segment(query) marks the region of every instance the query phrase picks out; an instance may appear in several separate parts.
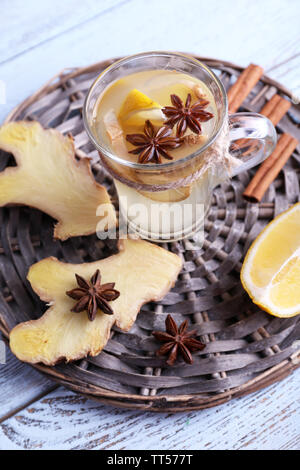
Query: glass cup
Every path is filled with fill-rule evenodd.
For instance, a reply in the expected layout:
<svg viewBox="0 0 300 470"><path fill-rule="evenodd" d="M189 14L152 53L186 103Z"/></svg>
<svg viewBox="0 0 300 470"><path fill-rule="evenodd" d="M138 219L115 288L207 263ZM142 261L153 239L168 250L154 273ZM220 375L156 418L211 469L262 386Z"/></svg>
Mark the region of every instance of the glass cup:
<svg viewBox="0 0 300 470"><path fill-rule="evenodd" d="M242 112L228 115L228 108L226 92L223 85L215 74L207 66L196 59L179 53L159 52L147 52L121 59L103 71L90 88L84 103L83 113L85 128L91 140L99 152L103 165L112 176L118 193L120 212L130 231L143 238L158 242L167 242L192 237L203 229L205 216L209 209L214 188L219 184L240 173L253 167L268 157L275 147L277 139L275 128L269 119L259 114ZM159 164L142 164L129 161L116 154L106 145L100 141L94 127L94 120L99 98L111 83L131 73L155 69L174 70L200 79L210 89L215 101L217 114L213 131L204 146L181 159Z"/></svg>

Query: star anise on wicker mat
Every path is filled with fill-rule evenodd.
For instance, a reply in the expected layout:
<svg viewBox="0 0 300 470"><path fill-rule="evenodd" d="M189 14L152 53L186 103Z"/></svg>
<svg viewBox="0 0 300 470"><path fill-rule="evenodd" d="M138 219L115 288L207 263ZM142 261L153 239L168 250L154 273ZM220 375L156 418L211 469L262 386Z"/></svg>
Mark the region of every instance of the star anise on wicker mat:
<svg viewBox="0 0 300 470"><path fill-rule="evenodd" d="M178 147L183 143L182 139L175 137L171 137L172 129L170 126L165 125L161 127L156 131L150 120L146 120L144 128L144 134L128 134L125 139L137 148L128 152L130 153L139 155L138 162L144 164L152 161L156 163L162 163L162 157L169 160L174 159L167 151Z"/></svg>
<svg viewBox="0 0 300 470"><path fill-rule="evenodd" d="M163 356L168 355L167 364L173 366L179 354L181 355L186 363L191 364L193 363L192 353L198 350L202 350L205 348L205 344L192 337L196 335L197 330L187 331L188 325L188 320L186 320L178 327L171 315L168 315L165 322L166 328L166 332L158 331L153 331L152 334L158 341L165 343L156 353L159 356Z"/></svg>
<svg viewBox="0 0 300 470"><path fill-rule="evenodd" d="M103 313L110 315L114 313L108 302L116 300L119 296L120 292L114 289L115 283L111 283L101 284L101 276L100 271L98 268L91 278L89 284L84 278L77 274L75 274L78 286L78 287L66 292L67 295L73 299L77 300L77 302L71 310L73 312L78 313L86 310L90 321L95 319L98 307Z"/></svg>
<svg viewBox="0 0 300 470"><path fill-rule="evenodd" d="M179 96L172 94L171 99L173 106L167 106L161 109L162 111L168 119L164 124L174 127L177 123L176 132L176 137L182 137L188 128L196 134L201 134L201 122L205 122L209 120L213 117L213 114L205 110L209 103L210 102L202 98L191 106L191 94L188 94L185 105Z"/></svg>

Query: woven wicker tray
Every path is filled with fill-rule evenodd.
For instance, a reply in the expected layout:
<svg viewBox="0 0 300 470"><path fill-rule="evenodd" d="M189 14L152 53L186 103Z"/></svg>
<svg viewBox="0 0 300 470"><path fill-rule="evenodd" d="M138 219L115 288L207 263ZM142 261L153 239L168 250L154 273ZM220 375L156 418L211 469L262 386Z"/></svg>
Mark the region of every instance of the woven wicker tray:
<svg viewBox="0 0 300 470"><path fill-rule="evenodd" d="M55 367L34 366L48 377L69 388L94 399L117 406L159 411L181 411L211 407L252 392L284 378L300 365L300 316L285 320L275 318L262 311L249 300L240 283L239 276L242 261L249 245L266 224L277 214L299 200L299 146L260 204L245 203L241 195L251 176L250 172L244 173L216 189L212 206L205 227L206 234L203 248L197 252L189 250L184 241L164 246L172 251L181 252L186 263L175 287L161 302L149 304L143 307L134 326L128 334L115 328L107 345L99 356L70 364L60 364ZM52 255L72 263L88 262L110 255L115 249L114 243L100 241L94 236L75 238L62 242L52 240L54 220L42 213L26 207L9 207L0 210L1 228L0 263L0 328L6 338L16 323L39 317L46 307L32 291L26 277L29 266L42 258ZM92 158L93 171L97 180L108 187L113 201L117 204L116 194L110 177L99 164L98 155L90 143L83 128L81 110L85 94L96 76L116 59L112 59L81 69L65 70L12 111L6 120L33 119L40 121L43 126L56 128L65 133L72 132L79 157L86 155ZM157 346L151 335L151 330L164 328L164 319L170 312L178 322L186 318L197 328L201 339L207 343L206 349L195 356L195 364L191 366L180 363L175 368L166 367L164 359L156 357L154 353ZM258 112L275 91L291 99L291 92L264 75L243 104L242 109ZM199 58L215 70L227 89L244 68L229 63L207 58ZM288 132L300 139L300 106L293 106L277 127L278 132ZM0 171L12 162L12 157L5 153L0 160Z"/></svg>

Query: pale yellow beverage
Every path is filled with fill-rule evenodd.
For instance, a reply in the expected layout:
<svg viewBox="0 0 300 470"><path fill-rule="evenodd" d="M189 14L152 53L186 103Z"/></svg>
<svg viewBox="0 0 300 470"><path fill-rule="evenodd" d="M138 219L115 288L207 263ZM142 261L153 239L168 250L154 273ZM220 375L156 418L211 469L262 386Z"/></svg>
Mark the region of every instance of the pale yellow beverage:
<svg viewBox="0 0 300 470"><path fill-rule="evenodd" d="M127 57L113 63L96 78L87 95L83 108L83 118L86 131L99 154L103 166L113 179L118 193L120 211L125 221L124 225L143 238L161 242L190 238L198 240L203 236L204 219L209 208L214 189L218 184L228 181L232 177L257 165L270 155L276 145L276 131L269 119L254 113L237 113L228 115L228 102L224 86L212 70L198 59L184 54L162 51L142 53ZM248 139L249 146L238 145ZM233 147L234 154L229 153Z"/></svg>

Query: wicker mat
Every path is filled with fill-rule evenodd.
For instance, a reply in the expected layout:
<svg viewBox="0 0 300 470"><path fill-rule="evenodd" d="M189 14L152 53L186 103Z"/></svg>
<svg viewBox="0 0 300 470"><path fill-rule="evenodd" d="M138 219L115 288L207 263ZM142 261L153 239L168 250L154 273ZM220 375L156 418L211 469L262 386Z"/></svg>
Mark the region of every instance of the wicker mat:
<svg viewBox="0 0 300 470"><path fill-rule="evenodd" d="M118 406L160 411L180 411L210 407L256 390L285 377L300 365L300 316L289 319L278 319L267 314L253 304L241 286L239 274L243 258L250 244L262 229L273 217L299 200L300 152L299 146L260 204L245 203L241 196L252 175L246 172L215 190L213 203L205 227L205 240L203 248L198 251L190 250L186 241L163 245L184 258L184 268L174 288L161 302L144 305L135 324L128 334L115 328L107 345L99 356L70 364L60 364L55 367L35 366L40 371L65 386L95 399ZM33 292L26 278L29 266L41 259L51 255L72 263L88 262L108 256L115 250L115 243L99 241L95 236L73 238L65 242L53 241L53 220L41 212L25 207L8 207L0 210L1 226L0 267L0 327L5 337L18 322L40 317L46 308ZM108 60L83 69L65 70L13 111L6 120L27 119L39 120L44 127L55 127L64 133L72 132L79 157L85 155L91 157L95 178L107 187L115 204L117 200L111 178L99 164L98 155L92 146L83 128L81 110L85 94L96 76L115 60ZM208 347L194 355L194 365L188 366L181 362L174 368L166 366L164 358L155 357L157 343L151 335L152 330L163 329L167 313L172 313L177 323L187 318ZM242 105L242 109L258 112L274 93L290 98L292 93L264 75ZM228 89L243 69L230 63L204 58L199 58L212 67ZM287 132L300 139L300 106L293 105L277 126L278 132ZM0 160L0 170L13 163L11 156L5 153Z"/></svg>

